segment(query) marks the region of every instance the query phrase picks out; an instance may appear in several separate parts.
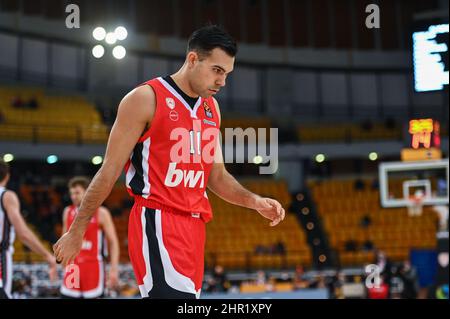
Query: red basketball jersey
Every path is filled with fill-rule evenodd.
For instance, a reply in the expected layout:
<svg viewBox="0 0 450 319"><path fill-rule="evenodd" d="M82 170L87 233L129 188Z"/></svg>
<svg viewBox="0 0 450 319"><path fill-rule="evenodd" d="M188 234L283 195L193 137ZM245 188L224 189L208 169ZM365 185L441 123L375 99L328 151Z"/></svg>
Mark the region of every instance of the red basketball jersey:
<svg viewBox="0 0 450 319"><path fill-rule="evenodd" d="M156 97L156 110L150 127L141 137L135 147L125 167L127 188L130 194L134 196L136 201L143 205L156 209L171 209L191 214L197 212L206 223L212 218L212 211L206 193L208 178L213 165L213 160L219 132L219 118L212 97L206 99L199 97L193 109L189 105L170 84L161 78L156 78L144 83L153 87Z"/></svg>
<svg viewBox="0 0 450 319"><path fill-rule="evenodd" d="M94 261L102 261L104 253L104 235L102 230L99 224L98 217L98 209L93 217L92 217L85 234L83 238L82 246L81 250L79 254L75 259L75 263L89 262ZM76 216L78 212L78 208L72 204L69 208L66 223L66 229L69 229Z"/></svg>

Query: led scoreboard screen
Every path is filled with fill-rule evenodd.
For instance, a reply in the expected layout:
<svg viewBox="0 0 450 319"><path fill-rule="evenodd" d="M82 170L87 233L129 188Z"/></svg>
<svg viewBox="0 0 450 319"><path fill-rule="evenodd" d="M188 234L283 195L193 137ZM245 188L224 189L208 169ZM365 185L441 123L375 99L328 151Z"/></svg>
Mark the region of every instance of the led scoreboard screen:
<svg viewBox="0 0 450 319"><path fill-rule="evenodd" d="M411 140L408 143L407 148L402 149L401 154L402 161L412 161L435 160L442 158L442 152L440 149L441 144L440 135L440 123L437 121L430 118L426 119L414 119L409 122L408 131Z"/></svg>
<svg viewBox="0 0 450 319"><path fill-rule="evenodd" d="M412 38L413 40L413 57L414 79L414 85L415 91L420 92L435 91L444 89L444 86L449 84L448 49L449 23L445 24L438 24L432 25L419 31L413 32Z"/></svg>

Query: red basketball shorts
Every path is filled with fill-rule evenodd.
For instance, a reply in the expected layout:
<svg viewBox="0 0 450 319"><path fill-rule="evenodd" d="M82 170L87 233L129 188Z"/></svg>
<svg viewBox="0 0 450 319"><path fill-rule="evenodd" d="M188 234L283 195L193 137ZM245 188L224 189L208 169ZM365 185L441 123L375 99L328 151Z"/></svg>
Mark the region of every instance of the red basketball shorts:
<svg viewBox="0 0 450 319"><path fill-rule="evenodd" d="M63 296L74 298L97 298L103 295L105 284L105 274L103 261L88 261L80 263L74 263L66 267L64 277L60 291Z"/></svg>
<svg viewBox="0 0 450 319"><path fill-rule="evenodd" d="M142 298L183 299L190 299L199 298L203 279L204 269L205 223L198 214L188 214L167 209L153 209L135 203L132 209L129 221L128 242L129 255Z"/></svg>

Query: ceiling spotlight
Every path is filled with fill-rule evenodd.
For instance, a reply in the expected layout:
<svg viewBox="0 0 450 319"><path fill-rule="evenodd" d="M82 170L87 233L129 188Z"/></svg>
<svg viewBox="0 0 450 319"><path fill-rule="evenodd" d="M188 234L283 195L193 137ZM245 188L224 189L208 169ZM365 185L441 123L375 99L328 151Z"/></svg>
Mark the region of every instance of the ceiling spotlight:
<svg viewBox="0 0 450 319"><path fill-rule="evenodd" d="M114 57L114 58L119 59L119 60L124 58L126 55L126 49L122 46L118 45L120 46L116 46L113 50L112 53Z"/></svg>
<svg viewBox="0 0 450 319"><path fill-rule="evenodd" d="M103 56L105 52L105 50L103 46L101 45L97 45L93 47L92 52L92 53L95 58L99 58L103 57Z"/></svg>
<svg viewBox="0 0 450 319"><path fill-rule="evenodd" d="M106 35L106 30L102 27L98 27L94 29L92 34L95 40L99 41L103 41L105 39Z"/></svg>
<svg viewBox="0 0 450 319"><path fill-rule="evenodd" d="M94 156L91 161L93 163L91 164L97 165L101 164L103 161L103 160L102 156Z"/></svg>
<svg viewBox="0 0 450 319"><path fill-rule="evenodd" d="M106 43L112 45L116 43L117 42L117 38L115 33L111 32L109 32L108 34L107 32L105 39Z"/></svg>
<svg viewBox="0 0 450 319"><path fill-rule="evenodd" d="M259 155L256 155L253 159L253 163L257 165L261 164L263 161L263 157Z"/></svg>
<svg viewBox="0 0 450 319"><path fill-rule="evenodd" d="M375 152L371 152L369 155L369 159L372 161L376 161L378 158L378 154Z"/></svg>
<svg viewBox="0 0 450 319"><path fill-rule="evenodd" d="M4 162L6 163L10 162L14 160L14 158L13 154L7 153L8 154L4 154L3 159Z"/></svg>
<svg viewBox="0 0 450 319"><path fill-rule="evenodd" d="M317 154L315 158L315 159L317 163L321 163L325 161L325 159L326 159L324 154Z"/></svg>
<svg viewBox="0 0 450 319"><path fill-rule="evenodd" d="M125 27L121 26L120 26L116 28L114 32L117 39L117 40L122 41L126 39L128 35L127 29Z"/></svg>
<svg viewBox="0 0 450 319"><path fill-rule="evenodd" d="M53 164L57 162L58 161L58 157L55 155L49 155L47 158L47 163L49 164Z"/></svg>

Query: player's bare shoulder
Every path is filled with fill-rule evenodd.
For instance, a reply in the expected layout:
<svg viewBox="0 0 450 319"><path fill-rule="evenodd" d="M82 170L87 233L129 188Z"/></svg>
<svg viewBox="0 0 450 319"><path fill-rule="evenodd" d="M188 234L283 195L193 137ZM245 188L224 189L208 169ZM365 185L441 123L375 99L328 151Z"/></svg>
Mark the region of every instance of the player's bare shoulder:
<svg viewBox="0 0 450 319"><path fill-rule="evenodd" d="M14 191L10 190L6 190L3 196L3 204L5 207L7 211L9 209L7 208L12 208L12 206L16 206L19 205L19 200L18 196Z"/></svg>
<svg viewBox="0 0 450 319"><path fill-rule="evenodd" d="M109 209L104 206L100 206L98 209L98 219L101 225L102 224L103 224L105 220L112 218L111 214L109 210Z"/></svg>
<svg viewBox="0 0 450 319"><path fill-rule="evenodd" d="M123 114L127 116L134 116L138 118L152 119L155 112L156 106L156 95L152 87L148 85L143 85L134 89L127 94L122 100L119 106L118 115Z"/></svg>

